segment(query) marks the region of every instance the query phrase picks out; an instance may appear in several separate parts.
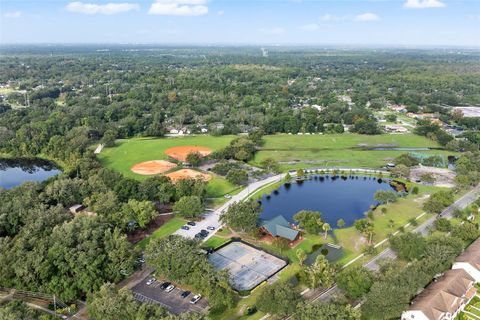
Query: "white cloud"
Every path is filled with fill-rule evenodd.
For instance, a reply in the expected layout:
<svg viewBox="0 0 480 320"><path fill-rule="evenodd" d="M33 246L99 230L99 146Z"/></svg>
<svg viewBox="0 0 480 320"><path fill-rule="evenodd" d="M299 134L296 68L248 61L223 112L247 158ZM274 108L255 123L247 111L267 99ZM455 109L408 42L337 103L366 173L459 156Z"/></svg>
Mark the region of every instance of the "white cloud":
<svg viewBox="0 0 480 320"><path fill-rule="evenodd" d="M203 15L208 13L208 7L206 6L207 0L157 0L150 6L149 14L158 15L188 16L198 16Z"/></svg>
<svg viewBox="0 0 480 320"><path fill-rule="evenodd" d="M221 10L217 12L217 15L222 16L224 15L224 11L222 10Z"/></svg>
<svg viewBox="0 0 480 320"><path fill-rule="evenodd" d="M354 21L360 22L364 22L373 21L379 20L379 16L377 14L371 13L365 13L357 15L354 19Z"/></svg>
<svg viewBox="0 0 480 320"><path fill-rule="evenodd" d="M447 6L442 2L439 0L407 0L404 4L404 8L416 9L435 8L439 8Z"/></svg>
<svg viewBox="0 0 480 320"><path fill-rule="evenodd" d="M4 15L5 18L20 18L22 16L22 12L20 11L15 11L11 12L6 12Z"/></svg>
<svg viewBox="0 0 480 320"><path fill-rule="evenodd" d="M103 14L110 15L125 12L136 10L139 10L139 5L134 3L116 3L98 4L78 2L70 2L66 7L67 11L86 14Z"/></svg>
<svg viewBox="0 0 480 320"><path fill-rule="evenodd" d="M320 21L326 21L324 22L331 21L340 21L349 19L349 17L344 15L345 16L337 16L329 14L325 14L320 17Z"/></svg>
<svg viewBox="0 0 480 320"><path fill-rule="evenodd" d="M261 32L263 33L275 35L282 34L285 32L285 29L281 27L274 27L270 28L261 28L260 31Z"/></svg>
<svg viewBox="0 0 480 320"><path fill-rule="evenodd" d="M298 29L305 31L315 31L319 29L320 27L319 25L315 23L310 23L312 24L301 25L303 26L298 27Z"/></svg>

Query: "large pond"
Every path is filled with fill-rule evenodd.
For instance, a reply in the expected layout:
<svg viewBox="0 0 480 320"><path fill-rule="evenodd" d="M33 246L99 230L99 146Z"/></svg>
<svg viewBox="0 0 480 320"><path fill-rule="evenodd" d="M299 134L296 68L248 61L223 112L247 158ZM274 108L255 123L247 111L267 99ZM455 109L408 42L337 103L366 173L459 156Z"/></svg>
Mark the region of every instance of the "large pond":
<svg viewBox="0 0 480 320"><path fill-rule="evenodd" d="M373 177L360 176L340 177L326 176L313 176L306 180L301 182L294 182L282 186L270 194L262 197L261 202L263 210L260 217L263 219L269 219L281 214L292 223L296 223L293 218L296 213L302 210L307 210L320 211L322 215L322 220L326 221L335 229L338 219L343 218L347 226L353 225L354 221L365 217L365 213L370 210L371 205L377 204L374 199L374 195L377 190L395 190L387 181Z"/></svg>
<svg viewBox="0 0 480 320"><path fill-rule="evenodd" d="M7 189L17 186L27 181L34 181L38 182L43 181L62 172L51 162L40 159L0 159L0 187Z"/></svg>

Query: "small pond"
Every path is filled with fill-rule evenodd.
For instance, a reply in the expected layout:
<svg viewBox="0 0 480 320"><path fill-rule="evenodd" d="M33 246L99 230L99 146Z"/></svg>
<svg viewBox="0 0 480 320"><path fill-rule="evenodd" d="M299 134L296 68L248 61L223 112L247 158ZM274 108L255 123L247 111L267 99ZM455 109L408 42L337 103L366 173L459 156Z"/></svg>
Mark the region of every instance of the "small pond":
<svg viewBox="0 0 480 320"><path fill-rule="evenodd" d="M361 176L355 176L345 177L324 175L311 176L306 180L284 185L270 194L262 197L261 202L263 211L260 216L261 219L270 219L278 215L282 215L292 223L296 223L293 218L296 213L302 210L307 210L320 211L322 215L322 219L330 224L331 228L337 228L337 220L341 218L345 220L345 227L352 225L354 221L365 217L365 213L370 210L371 205L377 204L374 199L374 195L377 190L395 190L387 181L373 177Z"/></svg>
<svg viewBox="0 0 480 320"><path fill-rule="evenodd" d="M332 244L327 243L322 245L318 247L313 248L313 252L309 254L308 254L307 258L304 263L306 264L304 265L310 266L314 264L316 260L318 255L324 255L326 258L330 263L334 263L341 259L343 257L344 253L343 249L339 246Z"/></svg>
<svg viewBox="0 0 480 320"><path fill-rule="evenodd" d="M9 189L28 181L33 181L38 182L43 181L62 172L52 163L52 162L40 159L0 159L0 188Z"/></svg>

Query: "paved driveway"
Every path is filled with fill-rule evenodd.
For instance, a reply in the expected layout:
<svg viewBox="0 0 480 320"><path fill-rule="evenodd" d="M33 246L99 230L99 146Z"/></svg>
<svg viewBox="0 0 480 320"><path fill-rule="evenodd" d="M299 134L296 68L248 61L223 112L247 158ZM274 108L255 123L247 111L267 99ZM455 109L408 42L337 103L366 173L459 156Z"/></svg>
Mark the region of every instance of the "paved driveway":
<svg viewBox="0 0 480 320"><path fill-rule="evenodd" d="M173 233L179 235L189 238L193 239L195 235L203 229L207 230L207 226L212 226L216 229L214 231L210 231L209 235L204 239L204 241L213 235L222 225L219 218L223 211L227 209L229 206L235 202L238 202L250 196L250 192L252 192L259 188L271 183L278 181L284 178L285 174L281 174L259 181L255 182L249 185L243 190L234 196L228 201L216 210L204 214L202 220L198 222L196 222L196 226L190 227L189 231L180 229Z"/></svg>
<svg viewBox="0 0 480 320"><path fill-rule="evenodd" d="M160 288L163 282L159 281L156 281L149 286L146 283L149 278L148 277L138 284L132 289L135 299L144 303L156 303L161 305L166 308L170 312L176 314L187 312L205 313L209 303L203 298L195 304L191 304L190 300L195 293L192 293L184 299L180 295L184 290L177 287L172 291L168 293Z"/></svg>

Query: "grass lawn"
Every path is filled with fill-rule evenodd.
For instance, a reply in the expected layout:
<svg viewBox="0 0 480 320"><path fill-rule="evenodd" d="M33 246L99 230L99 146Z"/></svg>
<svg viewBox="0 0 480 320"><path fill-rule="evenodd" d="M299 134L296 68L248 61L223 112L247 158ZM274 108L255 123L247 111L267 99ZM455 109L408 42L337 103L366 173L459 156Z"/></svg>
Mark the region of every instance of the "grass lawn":
<svg viewBox="0 0 480 320"><path fill-rule="evenodd" d="M418 185L419 189L419 195L409 195L404 198L400 198L394 203L378 207L374 212L374 230L375 234L372 242L377 243L383 240L403 226L409 223L410 219L420 216L423 212L422 205L425 197L430 194L446 188ZM341 245L348 252L354 254L347 259L345 257L340 260L342 264L348 262L352 257L362 253L362 249L367 246L366 240L353 226L345 228L334 228L334 233L337 240L337 244ZM417 222L419 224L432 216L427 214L421 217ZM381 212L381 207L387 207L387 212L384 216ZM393 220L393 226L390 221L390 220Z"/></svg>
<svg viewBox="0 0 480 320"><path fill-rule="evenodd" d="M240 191L243 188L233 184L227 180L222 177L218 176L215 175L213 179L209 181L206 188L208 197L215 198L222 198L223 200L223 196L228 193L229 194L234 194Z"/></svg>
<svg viewBox="0 0 480 320"><path fill-rule="evenodd" d="M134 164L145 161L152 160L157 160L168 159L167 155L163 152L168 148L178 146L201 146L209 148L215 151L227 146L234 136L223 136L219 137L207 136L192 136L177 138L136 138L125 140L119 140L114 148L105 148L98 156L101 163L105 166L120 172L127 177L138 179L146 179L147 176L140 175L133 173L130 169Z"/></svg>
<svg viewBox="0 0 480 320"><path fill-rule="evenodd" d="M130 169L134 164L145 161L168 159L167 155L163 152L168 148L176 146L202 146L207 147L215 151L227 146L234 137L232 136L223 136L219 137L207 136L192 136L177 138L136 138L117 141L116 147L106 148L97 156L102 165L120 172L125 176L139 180L143 180L148 178L148 176L133 173ZM220 176L214 176L207 186L207 196L214 198L221 197L225 194L233 191L239 188Z"/></svg>
<svg viewBox="0 0 480 320"><path fill-rule="evenodd" d="M219 237L215 235L214 235L208 239L202 245L202 247L207 248L217 248L222 245L230 241L230 239L229 238Z"/></svg>
<svg viewBox="0 0 480 320"><path fill-rule="evenodd" d="M174 217L152 233L152 234L139 242L137 244L141 249L145 249L145 248L150 241L154 239L161 238L168 236L172 234L176 231L183 225L187 222L183 219L182 218Z"/></svg>
<svg viewBox="0 0 480 320"><path fill-rule="evenodd" d="M290 135L282 134L267 136L264 137L264 143L261 150L257 152L252 163L257 164L267 158L272 158L280 162L297 161L310 161L314 163L286 164L282 166L285 169L291 169L301 167L317 167L322 166L329 167L340 166L370 168L378 168L391 161L389 158L393 158L409 151L397 151L391 150L381 151L363 150L356 148L361 144L366 144L372 146L383 144L388 144L397 147L425 147L436 148L440 146L437 143L424 137L411 134L394 135L390 134L374 135L371 136L348 133L343 134L309 135ZM440 150L421 151L421 153L442 154L451 154L451 152Z"/></svg>

